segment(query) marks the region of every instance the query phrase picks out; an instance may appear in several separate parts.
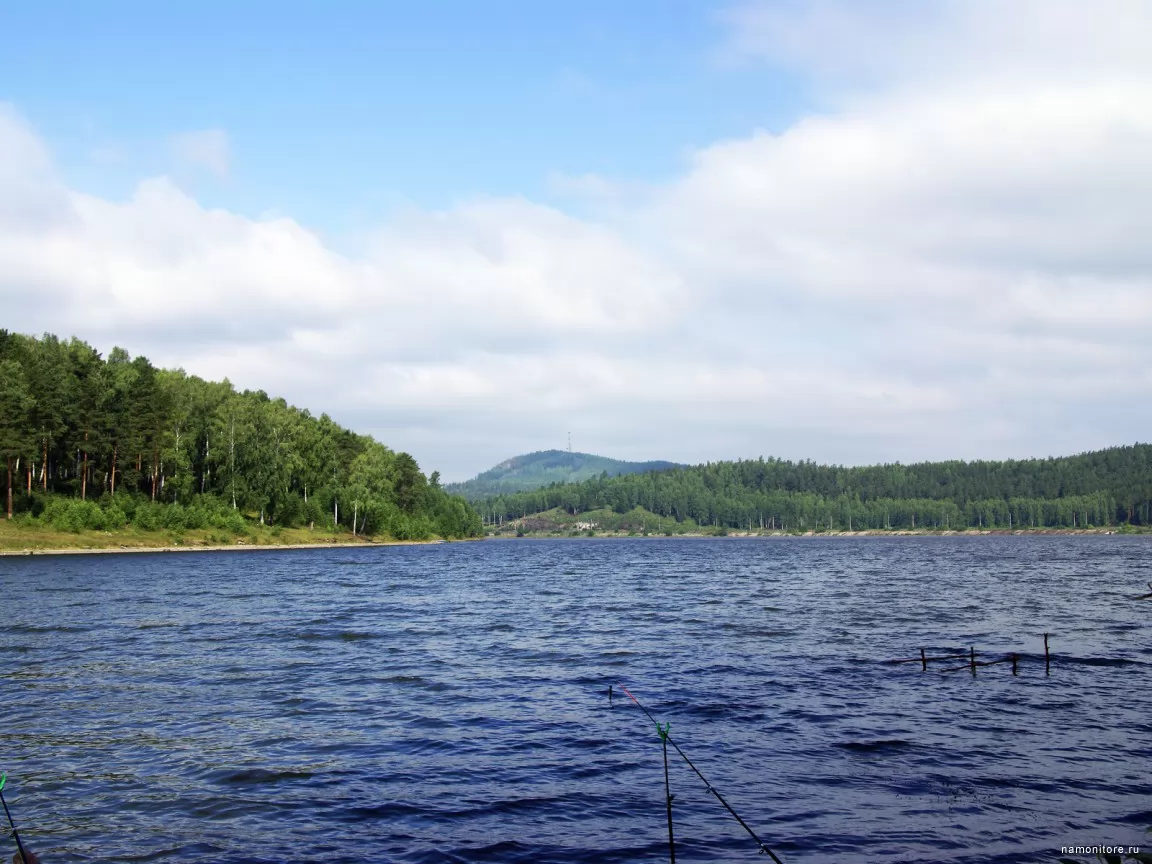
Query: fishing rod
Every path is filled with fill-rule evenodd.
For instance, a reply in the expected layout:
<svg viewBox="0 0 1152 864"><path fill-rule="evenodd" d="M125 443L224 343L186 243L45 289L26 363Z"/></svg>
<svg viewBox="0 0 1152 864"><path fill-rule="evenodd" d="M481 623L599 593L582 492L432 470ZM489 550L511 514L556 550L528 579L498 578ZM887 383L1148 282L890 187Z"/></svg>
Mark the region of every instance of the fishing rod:
<svg viewBox="0 0 1152 864"><path fill-rule="evenodd" d="M682 750L676 742L671 739L669 734L670 724L661 725L628 689L620 685L623 691L644 713L652 721L665 744L665 757L666 791L667 793L667 774L666 745L669 743L705 785L708 791L721 803L758 845L761 853L768 855L775 864L783 864L780 858L764 843L715 788ZM671 797L669 793L667 801L669 824L669 836L670 848L672 842L671 819ZM672 852L672 861L674 862L674 852Z"/></svg>
<svg viewBox="0 0 1152 864"><path fill-rule="evenodd" d="M670 864L675 864L675 849L673 831L672 807L673 797L670 791L670 786L667 745L670 728L670 721L663 728L657 723L657 730L662 742L666 800L667 821L669 844Z"/></svg>
<svg viewBox="0 0 1152 864"><path fill-rule="evenodd" d="M5 785L7 775L4 773L0 775L0 804L2 804L11 828L11 833L15 840L21 859L25 864L29 864L32 860L24 848L20 839L7 804L3 797L3 789Z"/></svg>

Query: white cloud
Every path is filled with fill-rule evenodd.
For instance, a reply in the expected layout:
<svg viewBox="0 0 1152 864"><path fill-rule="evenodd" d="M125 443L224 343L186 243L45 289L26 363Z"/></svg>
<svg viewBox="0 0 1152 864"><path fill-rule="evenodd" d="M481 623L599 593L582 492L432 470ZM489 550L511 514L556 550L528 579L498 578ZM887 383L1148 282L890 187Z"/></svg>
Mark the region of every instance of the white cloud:
<svg viewBox="0 0 1152 864"><path fill-rule="evenodd" d="M378 228L359 257L338 254L300 224L284 216L257 220L205 208L164 178L145 180L127 202L107 202L64 187L38 137L12 110L0 111L0 293L10 329L75 333L107 350L116 342L165 364L267 390L376 434L457 479L519 451L562 445L570 429L579 447L623 457L698 460L774 454L845 462L924 458L1046 455L1144 439L1152 416L1152 267L1152 61L1136 36L1149 14L1141 3L957 2L749 4L732 13L731 57L790 65L820 82L828 106L775 135L759 132L697 150L677 181L651 188L592 176L550 178L554 190L594 204L594 217L577 218L523 199L476 199L437 213L409 207Z"/></svg>
<svg viewBox="0 0 1152 864"><path fill-rule="evenodd" d="M508 399L509 369L541 368L541 356L581 345L610 353L617 341L643 337L667 325L688 309L678 274L634 248L610 230L519 199L474 200L446 212L405 211L373 234L362 257L352 259L328 249L317 235L289 218L252 219L203 207L164 177L142 181L130 199L116 203L64 188L39 140L12 110L0 114L0 155L12 170L0 176L0 198L10 206L13 223L0 232L0 296L14 330L76 334L106 350L119 343L158 362L274 392L333 415L370 409L385 427L394 410L434 411L442 425L479 398ZM421 454L418 440L399 443ZM551 382L561 394L565 375ZM423 461L444 465L433 453Z"/></svg>
<svg viewBox="0 0 1152 864"><path fill-rule="evenodd" d="M1152 177L1145 154L1152 151L1152 87L1100 86L1076 91L940 92L932 102L903 98L830 117L805 120L778 136L764 135L716 145L697 154L690 172L655 204L653 216L682 238L698 268L768 292L801 290L851 300L946 298L982 303L1001 297L1007 288L1040 280L1095 279L1099 290L1121 289L1125 295L1152 270L1152 255L1141 241L1149 226ZM1116 319L1126 319L1130 310L1115 306Z"/></svg>
<svg viewBox="0 0 1152 864"><path fill-rule="evenodd" d="M228 176L231 162L231 150L229 137L226 131L219 129L207 129L174 134L169 139L169 151L178 164L206 169L218 177L223 178Z"/></svg>
<svg viewBox="0 0 1152 864"><path fill-rule="evenodd" d="M723 58L740 61L760 60L795 69L839 88L858 93L860 85L908 88L961 79L994 87L1011 82L1098 80L1103 76L1148 77L1146 35L1152 28L1152 7L1141 0L928 0L751 0L735 5L721 16L730 25L729 38L717 53Z"/></svg>

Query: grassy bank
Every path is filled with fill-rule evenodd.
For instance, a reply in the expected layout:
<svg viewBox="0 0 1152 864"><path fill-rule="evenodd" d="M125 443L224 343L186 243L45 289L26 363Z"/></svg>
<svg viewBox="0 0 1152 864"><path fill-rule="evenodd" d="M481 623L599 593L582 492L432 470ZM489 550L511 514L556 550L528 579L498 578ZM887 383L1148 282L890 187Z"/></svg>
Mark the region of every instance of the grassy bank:
<svg viewBox="0 0 1152 864"><path fill-rule="evenodd" d="M20 554L28 552L67 551L128 551L141 549L230 548L343 544L347 545L396 542L385 536L371 538L355 537L349 532L320 529L270 527L253 524L240 533L221 529L145 530L131 526L113 530L89 530L69 531L25 522L0 520L0 554Z"/></svg>

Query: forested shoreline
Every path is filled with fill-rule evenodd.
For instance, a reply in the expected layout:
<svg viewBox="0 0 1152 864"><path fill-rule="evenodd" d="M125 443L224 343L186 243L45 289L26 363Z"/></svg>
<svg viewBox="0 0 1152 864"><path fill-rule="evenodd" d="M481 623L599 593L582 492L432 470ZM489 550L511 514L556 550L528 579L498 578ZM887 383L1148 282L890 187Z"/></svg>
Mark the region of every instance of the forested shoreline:
<svg viewBox="0 0 1152 864"><path fill-rule="evenodd" d="M318 417L259 391L237 391L229 381L208 382L179 370L157 369L146 359L115 347L106 358L84 341L47 335L37 338L0 330L0 449L7 475L5 516L72 530L114 530L130 525L147 530L216 528L241 533L250 523L290 527L316 525L366 536L383 535L401 540L471 537L482 533L478 515L462 498L445 493L437 472L426 478L411 455L393 451L370 437L345 430L324 414Z"/></svg>
<svg viewBox="0 0 1152 864"><path fill-rule="evenodd" d="M218 529L240 534L253 524L290 527L310 526L403 540L479 536L484 528L554 509L575 516L602 510L618 514L644 511L680 526L743 530L823 531L847 530L1079 528L1152 524L1152 445L1138 444L1067 457L995 462L949 462L846 467L761 458L610 477L485 498L471 505L441 488L437 472L426 478L413 458L260 391L237 391L229 381L208 382L179 370L164 370L117 347L105 358L83 341L47 335L37 338L0 330L0 450L6 473L6 518L69 530L113 530L131 526L144 530Z"/></svg>
<svg viewBox="0 0 1152 864"><path fill-rule="evenodd" d="M499 525L555 509L573 516L605 510L618 514L647 512L681 525L741 530L812 531L996 528L1004 529L1077 528L1152 524L1152 445L1138 444L1068 457L994 462L951 462L844 467L771 459L721 462L657 472L597 478L575 484L556 484L531 492L494 496L474 503L486 525Z"/></svg>

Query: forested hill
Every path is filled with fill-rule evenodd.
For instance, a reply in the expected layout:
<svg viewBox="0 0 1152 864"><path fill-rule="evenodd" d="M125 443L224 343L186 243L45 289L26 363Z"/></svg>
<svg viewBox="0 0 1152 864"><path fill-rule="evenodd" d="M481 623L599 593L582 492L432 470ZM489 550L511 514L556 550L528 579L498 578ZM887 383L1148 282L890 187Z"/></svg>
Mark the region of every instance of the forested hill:
<svg viewBox="0 0 1152 864"><path fill-rule="evenodd" d="M574 483L606 473L610 476L664 470L680 466L667 461L628 462L590 454L556 450L547 450L513 457L470 480L460 483L448 484L445 488L470 500L476 500L494 495L538 489L554 483Z"/></svg>
<svg viewBox="0 0 1152 864"><path fill-rule="evenodd" d="M43 520L76 528L118 528L127 524L169 528L242 527L245 519L287 527L312 524L401 539L474 536L481 530L478 514L462 499L441 489L437 472L426 478L413 458L339 426L326 415L317 417L258 391L237 392L229 382L209 382L177 370L159 369L117 347L105 358L85 342L46 335L39 339L0 330L0 451L7 473L6 516Z"/></svg>
<svg viewBox="0 0 1152 864"><path fill-rule="evenodd" d="M552 486L532 492L493 496L475 504L486 522L501 522L558 507L571 515L607 508L622 514L638 508L681 522L737 529L846 530L867 528L1078 527L1152 523L1152 445L1138 444L1068 457L998 462L946 462L845 468L776 459L712 463L693 467Z"/></svg>

